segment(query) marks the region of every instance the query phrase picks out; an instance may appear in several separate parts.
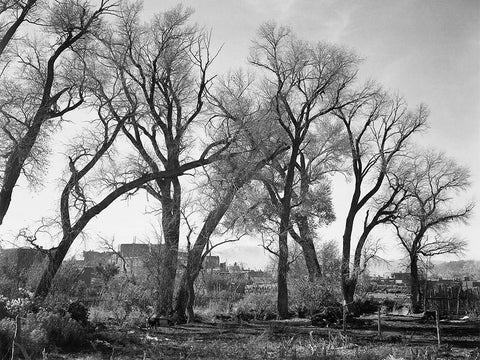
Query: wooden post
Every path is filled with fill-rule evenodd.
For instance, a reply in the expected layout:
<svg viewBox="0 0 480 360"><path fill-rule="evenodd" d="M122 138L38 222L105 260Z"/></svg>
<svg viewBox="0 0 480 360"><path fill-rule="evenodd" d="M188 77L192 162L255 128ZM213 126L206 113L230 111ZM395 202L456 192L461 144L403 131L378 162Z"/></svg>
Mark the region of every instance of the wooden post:
<svg viewBox="0 0 480 360"><path fill-rule="evenodd" d="M462 287L461 284L460 286L457 293L457 305L456 312L457 316L459 315L460 299L460 295Z"/></svg>
<svg viewBox="0 0 480 360"><path fill-rule="evenodd" d="M21 320L20 315L16 315L16 327L14 337L12 344L12 353L11 360L19 359L18 358L18 354L19 350L22 354L25 360L29 360L31 359L28 354L25 348L23 347L21 339Z"/></svg>
<svg viewBox="0 0 480 360"><path fill-rule="evenodd" d="M343 331L346 331L346 327L347 313L347 304L345 298L343 301Z"/></svg>
<svg viewBox="0 0 480 360"><path fill-rule="evenodd" d="M435 309L436 321L437 334L437 338L438 346L442 345L441 344L440 330L439 317L439 313L438 308L436 311Z"/></svg>
<svg viewBox="0 0 480 360"><path fill-rule="evenodd" d="M14 336L12 343L12 351L11 360L14 360L18 358L18 348L17 344L21 344L21 326L20 317L18 314L16 317L16 326Z"/></svg>
<svg viewBox="0 0 480 360"><path fill-rule="evenodd" d="M449 317L450 315L450 301L452 293L452 289L451 288L447 288L447 310Z"/></svg>
<svg viewBox="0 0 480 360"><path fill-rule="evenodd" d="M380 306L378 309L378 336L381 340L382 335L381 326L381 317Z"/></svg>

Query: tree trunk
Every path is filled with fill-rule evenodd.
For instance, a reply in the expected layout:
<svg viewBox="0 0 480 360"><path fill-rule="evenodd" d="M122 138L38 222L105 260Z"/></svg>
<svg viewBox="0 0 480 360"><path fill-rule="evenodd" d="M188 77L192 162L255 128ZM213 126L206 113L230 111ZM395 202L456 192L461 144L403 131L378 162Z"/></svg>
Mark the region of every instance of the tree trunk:
<svg viewBox="0 0 480 360"><path fill-rule="evenodd" d="M243 184L236 184L232 186L214 210L209 213L199 234L192 248L188 254L187 264L186 269L182 276L180 283L180 287L177 293L175 304L175 316L177 321L181 322L185 320L185 311L188 310L190 316L193 320L194 290L193 286L202 268L203 254L205 248L209 240L211 235L223 217L232 201L236 192Z"/></svg>
<svg viewBox="0 0 480 360"><path fill-rule="evenodd" d="M173 299L178 261L178 251L180 231L180 220L181 214L180 210L181 202L181 190L178 178L172 180L168 180L161 186L162 198L162 223L164 239L164 251L160 251L160 268L158 282L158 296L156 309L157 315L170 316L172 313L173 307ZM170 194L171 185L173 185L173 195Z"/></svg>
<svg viewBox="0 0 480 360"><path fill-rule="evenodd" d="M347 282L344 292L344 300L346 301L347 307L351 305L353 303L357 282L357 278L355 277L351 277Z"/></svg>
<svg viewBox="0 0 480 360"><path fill-rule="evenodd" d="M40 132L44 117L44 114L37 114L33 124L30 127L27 132L14 148L8 157L6 162L4 176L0 193L0 225L2 224L11 202L13 190L21 174L23 166L31 151L37 139Z"/></svg>
<svg viewBox="0 0 480 360"><path fill-rule="evenodd" d="M42 276L36 288L35 293L35 297L43 299L47 296L51 288L54 278L67 254L70 247L78 234L71 233L67 233L67 235L64 235L58 247L54 252L49 259L46 269L44 269Z"/></svg>
<svg viewBox="0 0 480 360"><path fill-rule="evenodd" d="M299 229L300 235L295 232L291 227L290 234L294 241L295 241L301 246L310 282L313 282L321 277L321 273L322 275L320 264L319 264L315 247L310 231L307 219L306 217L302 217L302 219L297 219L296 223Z"/></svg>
<svg viewBox="0 0 480 360"><path fill-rule="evenodd" d="M418 270L418 259L416 255L410 255L410 268L411 282L410 286L411 294L411 304L413 313L418 313L421 311L420 290L420 284Z"/></svg>
<svg viewBox="0 0 480 360"><path fill-rule="evenodd" d="M181 278L180 284L175 298L174 311L174 318L176 323L184 323L187 321L187 317L185 313L187 308L189 296L188 292L190 287L188 275L187 276L188 268L188 262L187 264L187 268L183 274Z"/></svg>
<svg viewBox="0 0 480 360"><path fill-rule="evenodd" d="M309 280L313 282L315 280L321 277L321 269L319 264L315 247L312 235L308 221L307 217L302 216L298 223L299 227L300 235L303 241L301 245L305 260L309 275Z"/></svg>
<svg viewBox="0 0 480 360"><path fill-rule="evenodd" d="M288 231L289 222L284 219L288 216L284 215L281 219L279 239L279 257L277 279L278 292L277 297L277 308L279 317L282 319L288 318L288 288L287 284L288 262L288 246L287 241Z"/></svg>
<svg viewBox="0 0 480 360"><path fill-rule="evenodd" d="M37 1L38 0L28 0L22 8L17 18L3 34L2 38L0 40L0 57L5 50L5 49L11 40L14 36L20 25L25 21L28 14Z"/></svg>
<svg viewBox="0 0 480 360"><path fill-rule="evenodd" d="M195 302L195 297L194 284L195 280L198 275L198 273L196 277L195 275L195 278L191 277L188 278L187 287L188 292L187 307L187 322L190 323L194 322L194 310L193 310Z"/></svg>
<svg viewBox="0 0 480 360"><path fill-rule="evenodd" d="M350 253L351 237L351 233L353 229L353 219L350 219L350 217L347 217L345 232L343 236L342 256L341 273L341 285L342 289L343 299L347 304L353 301L353 296L351 288L349 285L350 283Z"/></svg>
<svg viewBox="0 0 480 360"><path fill-rule="evenodd" d="M277 305L278 314L281 319L288 318L288 287L287 283L288 263L288 236L290 225L291 203L296 162L299 151L298 145L293 144L286 174L283 195L281 202L281 208L279 232L279 254L278 265L277 284L278 288Z"/></svg>
<svg viewBox="0 0 480 360"><path fill-rule="evenodd" d="M287 149L282 147L272 152L269 156L257 162L254 167L242 172L237 176L221 199L217 204L216 208L209 213L205 220L202 228L192 248L189 252L188 256L186 269L182 276L176 298L175 303L175 316L180 322L185 320L185 311L187 311L187 317L189 321L193 320L193 309L195 296L194 291L194 284L200 272L203 260L202 255L210 237L218 225L230 206L238 190L242 188L252 177L256 173L262 169L267 163L280 153Z"/></svg>

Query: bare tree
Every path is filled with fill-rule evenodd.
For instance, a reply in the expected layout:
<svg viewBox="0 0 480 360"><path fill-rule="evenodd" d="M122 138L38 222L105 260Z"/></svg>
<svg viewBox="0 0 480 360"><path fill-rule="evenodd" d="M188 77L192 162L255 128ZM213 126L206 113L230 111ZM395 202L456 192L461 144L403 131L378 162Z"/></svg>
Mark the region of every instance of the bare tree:
<svg viewBox="0 0 480 360"><path fill-rule="evenodd" d="M467 189L470 185L468 169L460 166L443 154L430 151L423 151L406 164L410 170L403 181L403 187L407 197L399 206L398 215L390 220L394 226L399 240L409 257L411 280L411 294L412 312L419 312L421 308L421 295L418 265L422 259L442 254L456 254L465 248L466 242L454 236L448 235L448 228L453 224L467 221L474 207L473 202L463 206L453 206L456 202L455 196Z"/></svg>
<svg viewBox="0 0 480 360"><path fill-rule="evenodd" d="M304 147L300 152L296 166L297 174L294 184L293 196L294 202L292 209L292 224L289 230L290 237L301 246L307 268L310 282L321 277L321 268L319 264L315 247L315 230L322 225L326 225L335 220L335 216L331 199L331 185L328 176L337 172L343 172L342 167L347 147L347 143L340 124L332 122L328 119L323 119L312 126L313 130L306 139ZM281 167L276 170L281 172Z"/></svg>
<svg viewBox="0 0 480 360"><path fill-rule="evenodd" d="M423 105L414 111L408 111L404 102L400 97L391 98L384 92L369 84L354 96L358 99L343 108L335 111L336 115L344 125L347 134L351 157L351 173L353 177L353 192L346 219L343 236L342 259L342 289L344 300L347 304L352 303L359 274L362 268L361 261L364 246L371 232L377 225L388 222L395 213L395 200L403 196L401 189L397 183L386 196L380 192L395 161L405 155L405 147L409 138L415 133L424 128L427 116L427 110ZM351 251L355 220L364 216L354 254L353 265L351 270ZM361 209L369 211L362 213Z"/></svg>
<svg viewBox="0 0 480 360"><path fill-rule="evenodd" d="M38 169L45 165L45 149L47 134L57 125L52 119L61 119L64 115L80 106L84 101L85 94L84 59L88 41L101 29L103 17L111 12L115 5L108 0L102 0L97 8L87 1L71 0L57 1L46 10L47 21L44 25L46 35L51 32L52 37L46 36L49 41L40 42L27 40L25 46L19 46L18 56L20 68L6 79L2 79L0 87L0 176L1 185L0 194L0 223L1 225L10 205L13 190L22 172L31 181L36 181L39 174ZM26 10L34 4L28 4L21 8Z"/></svg>
<svg viewBox="0 0 480 360"><path fill-rule="evenodd" d="M141 24L140 16L141 8L138 4L123 6L115 32L111 34L106 43L110 50L110 60L117 68L122 80L124 96L127 102L139 104L139 111L136 117L127 121L122 128L122 132L139 155L132 164L132 169L139 171L157 172L166 171L175 172L199 152L222 148L230 141L228 137L217 140L209 144L200 144L200 137L193 134L206 124L203 112L206 93L213 79L209 74L211 65L216 56L210 52L210 34L189 23L192 11L179 6L168 11L155 15L152 21L145 25ZM172 312L172 307L177 264L181 219L182 197L182 184L178 176L169 176L146 184L142 187L161 205L161 223L165 250L161 254L162 258L159 264L162 276L156 307L157 314L167 315Z"/></svg>
<svg viewBox="0 0 480 360"><path fill-rule="evenodd" d="M188 319L193 319L194 289L194 283L200 273L203 261L207 254L212 250L212 246L208 246L211 237L234 201L237 194L243 186L252 180L268 163L287 150L279 135L278 125L272 117L268 107L262 99L258 99L253 89L253 77L240 71L228 75L225 80L221 81L214 95L210 95L210 101L213 107L212 112L213 116L222 118L221 127L217 129L217 136L222 138L233 132L237 135L227 151L237 155L215 163L206 172L207 184L201 190L208 194L210 199L206 217L194 244L189 250L186 269L182 276L175 302L175 313L178 321L184 321L186 309L188 314ZM225 242L220 242L214 246L218 246Z"/></svg>
<svg viewBox="0 0 480 360"><path fill-rule="evenodd" d="M49 250L50 254L48 263L43 273L35 293L37 297L45 297L49 291L54 278L72 244L88 223L110 205L115 200L123 195L141 188L149 182L179 176L190 170L207 164L216 160L224 149L220 148L217 152L213 152L211 147L207 147L199 157L172 169L152 171L132 171L128 167L124 168L118 160L114 161L115 150L114 145L128 121L134 122L136 116L142 116L142 110L141 103L125 97L124 89L125 85L118 72L111 72L112 68L107 63L107 72L95 60L92 73L89 77L92 79L90 90L95 96L89 104L91 108L96 110L98 118L92 121L92 129L85 129L85 136L78 136L75 143L71 144L68 153L68 167L69 175L60 197L60 214L61 240L57 246ZM112 172L106 170L113 165Z"/></svg>
<svg viewBox="0 0 480 360"><path fill-rule="evenodd" d="M271 24L265 24L258 30L258 38L254 43L250 62L266 74L264 83L265 95L271 102L272 109L280 125L284 130L289 140L290 152L285 173L285 178L280 200L281 208L278 235L279 251L278 280L278 299L277 303L280 318L288 317L288 293L287 289L288 249L287 241L290 224L290 220L293 184L294 183L297 160L312 123L316 120L338 108L342 107L341 99L343 94L356 77L358 58L352 54L340 48L322 43L312 45L295 38L288 29Z"/></svg>

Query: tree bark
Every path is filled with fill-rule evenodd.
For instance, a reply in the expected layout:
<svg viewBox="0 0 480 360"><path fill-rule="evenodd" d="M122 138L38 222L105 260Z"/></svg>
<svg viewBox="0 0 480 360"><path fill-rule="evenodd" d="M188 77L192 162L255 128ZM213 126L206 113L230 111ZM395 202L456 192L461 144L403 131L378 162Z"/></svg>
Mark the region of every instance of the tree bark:
<svg viewBox="0 0 480 360"><path fill-rule="evenodd" d="M78 233L72 233L63 234L64 235L57 249L53 253L50 257L47 266L43 272L42 276L36 288L35 297L42 299L46 297L50 290L55 276L61 266L62 263L65 258L68 251L73 242L78 235Z"/></svg>
<svg viewBox="0 0 480 360"><path fill-rule="evenodd" d="M5 168L5 172L1 190L0 191L0 225L2 224L11 202L13 190L20 176L23 166L31 151L37 139L41 129L41 126L48 117L47 112L39 111L32 125L24 136L20 140L8 157Z"/></svg>
<svg viewBox="0 0 480 360"><path fill-rule="evenodd" d="M161 187L162 198L161 202L162 206L162 223L165 245L164 251L161 251L160 270L158 282L159 290L156 308L158 315L171 315L173 310L173 299L178 261L178 251L180 231L181 203L181 188L178 178L164 181L166 182ZM170 193L173 189L173 194Z"/></svg>
<svg viewBox="0 0 480 360"><path fill-rule="evenodd" d="M341 283L343 298L347 303L347 304L353 300L352 290L350 284L350 270L351 234L353 230L353 223L354 215L351 211L347 217L345 228L345 231L343 236L342 253L341 276Z"/></svg>
<svg viewBox="0 0 480 360"><path fill-rule="evenodd" d="M236 192L244 183L242 184L233 185L226 194L214 210L209 213L199 234L192 248L188 253L187 266L185 271L182 276L180 283L180 287L177 293L175 304L175 316L177 321L181 322L185 320L185 312L188 311L188 318L190 322L193 318L194 292L194 283L201 271L203 258L202 254L212 234L228 209L234 197Z"/></svg>
<svg viewBox="0 0 480 360"><path fill-rule="evenodd" d="M418 259L416 255L410 255L410 268L411 282L410 284L412 313L418 313L421 311L420 290L420 283L418 271Z"/></svg>
<svg viewBox="0 0 480 360"><path fill-rule="evenodd" d="M293 188L293 183L295 172L296 161L299 153L299 145L294 143L292 149L285 179L283 195L281 202L281 208L279 232L279 252L277 282L278 289L277 304L278 315L282 319L288 318L288 288L287 284L288 262L288 236L290 225L291 203Z"/></svg>
<svg viewBox="0 0 480 360"><path fill-rule="evenodd" d="M299 229L300 234L298 234L292 229L290 229L290 234L294 241L295 241L301 246L304 257L305 262L308 273L309 281L313 282L321 277L322 274L320 264L319 264L315 247L310 231L307 218L302 216L301 219L297 219L296 223Z"/></svg>

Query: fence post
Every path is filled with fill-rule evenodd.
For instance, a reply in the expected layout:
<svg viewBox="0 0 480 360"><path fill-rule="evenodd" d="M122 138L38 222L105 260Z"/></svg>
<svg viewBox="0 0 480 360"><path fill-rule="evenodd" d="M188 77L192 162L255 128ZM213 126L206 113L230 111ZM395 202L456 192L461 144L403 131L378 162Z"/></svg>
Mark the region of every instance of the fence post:
<svg viewBox="0 0 480 360"><path fill-rule="evenodd" d="M21 316L17 315L15 321L16 319L16 324L14 336L12 343L12 353L11 360L15 360L18 356L18 346L15 345L22 343L21 342L21 326L20 317Z"/></svg>
<svg viewBox="0 0 480 360"><path fill-rule="evenodd" d="M21 336L21 320L20 315L16 315L16 326L15 331L14 338L12 342L12 355L11 360L13 360L18 359L18 355L19 351L22 353L23 357L25 360L29 360L31 359L25 349L22 343Z"/></svg>
<svg viewBox="0 0 480 360"><path fill-rule="evenodd" d="M462 287L460 284L457 294L457 305L456 312L457 316L459 315L460 299L460 295Z"/></svg>
<svg viewBox="0 0 480 360"><path fill-rule="evenodd" d="M438 308L436 311L435 309L436 320L437 338L438 346L442 345L441 344L440 330L439 317L439 313Z"/></svg>
<svg viewBox="0 0 480 360"><path fill-rule="evenodd" d="M381 340L382 335L381 324L381 317L380 306L378 309L378 336Z"/></svg>

